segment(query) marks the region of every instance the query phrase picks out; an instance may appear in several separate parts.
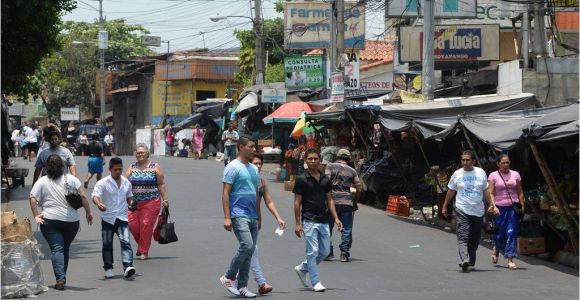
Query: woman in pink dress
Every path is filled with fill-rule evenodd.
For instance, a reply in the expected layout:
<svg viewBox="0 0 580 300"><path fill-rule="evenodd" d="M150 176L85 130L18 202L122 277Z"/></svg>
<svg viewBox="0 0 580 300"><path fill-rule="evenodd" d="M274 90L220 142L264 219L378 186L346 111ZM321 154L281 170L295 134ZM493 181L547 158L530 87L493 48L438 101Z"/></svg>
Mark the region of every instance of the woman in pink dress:
<svg viewBox="0 0 580 300"><path fill-rule="evenodd" d="M199 124L198 123L193 131L192 138L192 151L197 154L197 160L201 159L201 157L203 146L203 139L205 131L201 129L200 128Z"/></svg>

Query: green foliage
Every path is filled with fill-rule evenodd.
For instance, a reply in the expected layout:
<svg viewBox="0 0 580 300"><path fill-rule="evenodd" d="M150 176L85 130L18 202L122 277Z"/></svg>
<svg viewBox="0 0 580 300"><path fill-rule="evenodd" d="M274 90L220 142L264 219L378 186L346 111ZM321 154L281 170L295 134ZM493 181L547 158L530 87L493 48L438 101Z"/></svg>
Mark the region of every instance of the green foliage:
<svg viewBox="0 0 580 300"><path fill-rule="evenodd" d="M31 77L38 68L41 60L52 51L59 48L57 37L59 33L60 16L64 13L72 11L76 7L75 0L54 0L50 1L40 0L13 0L1 2L1 13L2 39L1 77L2 93L26 96L28 91L38 89L38 86L30 81Z"/></svg>
<svg viewBox="0 0 580 300"><path fill-rule="evenodd" d="M82 111L92 111L95 107L95 98L96 84L99 68L99 51L97 47L97 42L99 23L75 22L69 21L62 24L62 32L58 38L61 45L61 51L52 54L43 60L41 66L33 77L37 78L43 85L43 94L49 97L47 108L49 116L55 117L59 115L60 107L80 105ZM143 26L126 24L123 19L116 19L105 23L105 28L109 33L108 49L105 50L105 62L127 59L137 56L150 55L154 52L140 44L140 35L150 33ZM77 42L73 46L73 41Z"/></svg>
<svg viewBox="0 0 580 300"><path fill-rule="evenodd" d="M266 71L265 78L266 82L284 82L285 78L285 72L284 65L285 64L281 63L280 64L272 65L268 65Z"/></svg>

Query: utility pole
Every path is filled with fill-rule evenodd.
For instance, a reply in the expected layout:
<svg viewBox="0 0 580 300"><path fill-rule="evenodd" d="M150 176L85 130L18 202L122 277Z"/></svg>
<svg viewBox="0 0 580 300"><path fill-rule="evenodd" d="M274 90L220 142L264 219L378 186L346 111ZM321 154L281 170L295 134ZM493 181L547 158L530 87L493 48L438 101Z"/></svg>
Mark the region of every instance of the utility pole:
<svg viewBox="0 0 580 300"><path fill-rule="evenodd" d="M255 36L256 36L255 47L255 52L256 56L255 63L256 64L255 69L255 84L264 84L264 44L262 32L261 6L261 0L255 0L254 6L255 12L255 17L253 21Z"/></svg>
<svg viewBox="0 0 580 300"><path fill-rule="evenodd" d="M166 120L167 112L168 95L169 75L170 54L170 41L168 40L166 41L162 41L162 43L167 43L166 65L165 88L164 108L163 110L163 119L169 122L169 120ZM163 124L164 127L167 124Z"/></svg>
<svg viewBox="0 0 580 300"><path fill-rule="evenodd" d="M428 101L433 101L434 97L434 84L433 86L434 78L434 30L435 32L434 4L435 0L425 0L423 7L423 17L424 21L423 30L423 48L422 81L421 93L424 99Z"/></svg>
<svg viewBox="0 0 580 300"><path fill-rule="evenodd" d="M331 75L336 69L337 45L337 36L335 35L335 31L337 27L336 2L333 0L329 3L331 4L330 29L330 35L329 56L330 69L329 71ZM327 80L330 82L330 76Z"/></svg>
<svg viewBox="0 0 580 300"><path fill-rule="evenodd" d="M534 28L533 53L536 55L545 56L547 53L547 41L544 16L544 2L538 2L533 4L534 10Z"/></svg>
<svg viewBox="0 0 580 300"><path fill-rule="evenodd" d="M336 49L337 57L340 57L344 52L344 0L336 0L336 12L337 16L336 23L337 36L336 45Z"/></svg>
<svg viewBox="0 0 580 300"><path fill-rule="evenodd" d="M100 101L100 118L102 123L106 125L106 114L105 91L105 79L104 58L104 52L106 47L101 47L101 41L100 41L103 37L101 33L104 31L104 24L102 4L103 0L99 0L99 41L100 68L99 75L100 89L99 93Z"/></svg>
<svg viewBox="0 0 580 300"><path fill-rule="evenodd" d="M526 10L523 14L521 31L522 33L522 47L521 52L522 50L523 66L526 70L529 66L529 24L530 26L529 17L529 7L530 6L526 5Z"/></svg>

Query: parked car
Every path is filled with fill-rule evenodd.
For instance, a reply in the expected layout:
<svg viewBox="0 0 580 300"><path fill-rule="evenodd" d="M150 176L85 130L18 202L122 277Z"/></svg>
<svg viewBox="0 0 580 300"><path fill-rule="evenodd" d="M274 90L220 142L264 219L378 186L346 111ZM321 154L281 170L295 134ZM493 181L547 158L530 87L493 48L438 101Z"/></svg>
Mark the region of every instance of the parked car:
<svg viewBox="0 0 580 300"><path fill-rule="evenodd" d="M77 141L79 133L84 131L87 136L89 142L93 141L93 135L97 132L99 135L99 140L101 144L105 147L104 140L105 135L107 134L107 130L106 126L99 124L81 124L78 129L73 132L69 132L67 136L67 141L70 143L75 145L77 152L80 156L79 146Z"/></svg>

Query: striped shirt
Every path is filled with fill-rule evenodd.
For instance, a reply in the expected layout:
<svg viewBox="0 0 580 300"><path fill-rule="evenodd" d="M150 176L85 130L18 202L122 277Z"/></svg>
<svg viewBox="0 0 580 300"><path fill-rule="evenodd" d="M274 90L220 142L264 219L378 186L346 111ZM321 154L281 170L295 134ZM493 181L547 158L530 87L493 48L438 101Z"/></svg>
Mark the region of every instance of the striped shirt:
<svg viewBox="0 0 580 300"><path fill-rule="evenodd" d="M155 169L156 163L152 162L144 169L139 169L136 162L131 165L131 173L128 179L132 185L133 196L133 200L137 202L142 201L146 201L154 199L160 197L160 192L158 186L157 179L157 175Z"/></svg>

